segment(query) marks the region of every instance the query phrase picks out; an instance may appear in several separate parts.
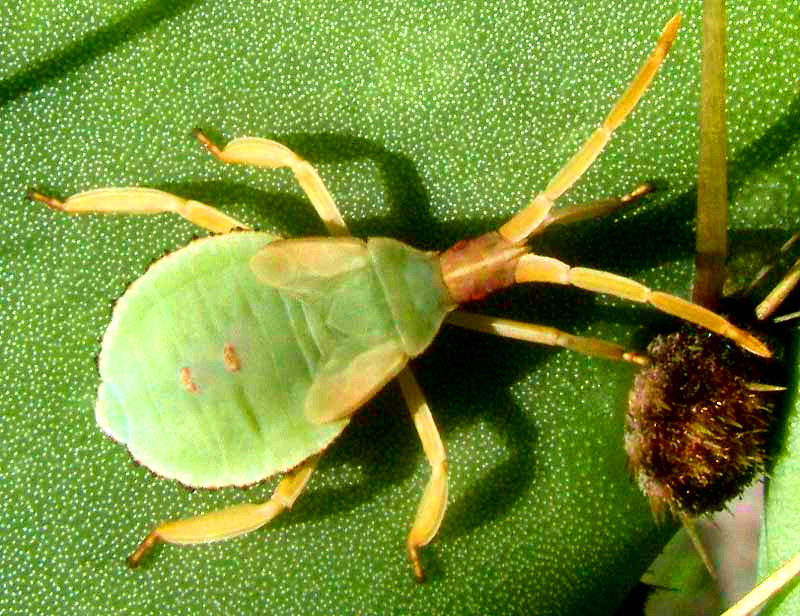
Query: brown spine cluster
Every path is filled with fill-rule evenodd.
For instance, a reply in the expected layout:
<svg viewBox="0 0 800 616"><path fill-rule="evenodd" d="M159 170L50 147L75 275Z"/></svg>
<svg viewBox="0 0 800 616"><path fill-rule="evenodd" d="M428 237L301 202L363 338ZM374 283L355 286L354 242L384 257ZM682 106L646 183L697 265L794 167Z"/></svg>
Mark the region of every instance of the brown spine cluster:
<svg viewBox="0 0 800 616"><path fill-rule="evenodd" d="M694 516L723 509L727 501L738 495L765 468L767 431L772 415L764 395L749 387L760 379L759 362L725 339L704 331L686 329L673 334L657 337L647 348L653 362L638 374L630 395L625 430L625 444L631 470L638 480L655 514L660 516L667 507L675 514L684 513Z"/></svg>

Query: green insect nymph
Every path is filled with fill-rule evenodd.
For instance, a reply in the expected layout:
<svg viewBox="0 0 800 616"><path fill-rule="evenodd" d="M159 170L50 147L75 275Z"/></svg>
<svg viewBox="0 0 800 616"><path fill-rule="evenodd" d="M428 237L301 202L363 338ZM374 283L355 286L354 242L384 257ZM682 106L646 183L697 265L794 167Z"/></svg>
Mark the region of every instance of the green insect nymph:
<svg viewBox="0 0 800 616"><path fill-rule="evenodd" d="M443 322L498 335L565 347L588 354L642 363L646 359L613 343L579 337L547 327L462 312L458 305L519 282L542 282L570 285L647 304L728 337L756 355L769 356L769 350L758 340L712 312L677 297L652 290L632 280L597 270L570 267L559 260L529 253L527 238L552 224L606 214L646 194L652 187L642 185L624 197L610 199L582 208L550 212L555 201L587 170L650 84L677 34L681 16L676 15L667 24L654 50L600 127L533 201L497 231L460 243L441 253L422 252L392 239L375 238L363 241L349 237L345 223L315 168L286 147L268 139L239 137L220 149L198 130L196 136L214 157L224 162L290 168L333 237L286 239L255 231L208 205L148 188L97 189L60 200L32 191L29 197L65 213L177 214L213 233L157 261L118 300L99 355L100 384L95 412L102 430L127 447L135 459L159 475L198 488L246 485L285 472L267 503L245 504L157 526L128 559L135 567L155 543L196 544L236 537L262 526L294 503L309 479L322 452L360 408L395 376L411 413L432 471L406 544L416 580L424 577L418 549L434 539L447 505L447 462L445 450L422 392L406 364L429 346Z"/></svg>
<svg viewBox="0 0 800 616"><path fill-rule="evenodd" d="M114 439L127 444L135 459L159 474L196 487L243 486L291 468L322 449L346 426L346 419L402 369L406 362L429 345L450 306L433 258L393 240L373 239L367 243L351 238L320 238L272 242L267 234L248 231L201 239L155 263L145 276L136 281L118 302L99 357L101 383L97 404L98 424ZM392 276L381 274L390 267Z"/></svg>

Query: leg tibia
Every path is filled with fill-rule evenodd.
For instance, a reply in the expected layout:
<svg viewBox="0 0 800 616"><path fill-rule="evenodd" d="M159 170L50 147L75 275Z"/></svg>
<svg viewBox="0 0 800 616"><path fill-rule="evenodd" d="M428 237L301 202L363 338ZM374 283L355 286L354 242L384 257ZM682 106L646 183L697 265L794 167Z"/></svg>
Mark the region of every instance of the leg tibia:
<svg viewBox="0 0 800 616"><path fill-rule="evenodd" d="M203 228L215 233L226 233L235 229L247 229L246 225L212 207L197 201L189 200L156 189L133 187L129 188L105 188L84 192L70 197L63 201L31 191L28 196L32 199L46 204L50 208L70 214L107 213L115 214L146 215L165 213L174 213Z"/></svg>
<svg viewBox="0 0 800 616"><path fill-rule="evenodd" d="M181 545L190 545L214 542L240 536L263 526L284 510L290 508L305 487L320 457L315 455L284 476L274 491L270 500L261 504L240 504L191 518L163 523L152 531L128 559L130 567L136 567L153 546L159 542Z"/></svg>
<svg viewBox="0 0 800 616"><path fill-rule="evenodd" d="M152 533L160 541L177 545L189 545L216 542L242 535L258 528L274 517L284 509L284 504L276 500L271 500L264 503L258 504L244 503L188 519L171 521L159 525Z"/></svg>

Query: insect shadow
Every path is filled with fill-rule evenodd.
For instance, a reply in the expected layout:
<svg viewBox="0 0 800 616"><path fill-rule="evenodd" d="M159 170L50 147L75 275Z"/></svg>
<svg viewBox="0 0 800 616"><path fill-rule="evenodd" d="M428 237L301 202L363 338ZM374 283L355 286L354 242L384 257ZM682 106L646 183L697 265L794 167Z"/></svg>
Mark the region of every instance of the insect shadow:
<svg viewBox="0 0 800 616"><path fill-rule="evenodd" d="M749 177L774 167L781 157L795 149L800 141L800 92L792 100L785 112L765 131L763 135L737 153L729 162L729 193L731 200L743 187L744 181ZM791 194L787 196L793 204L800 202L800 190L795 182L791 188Z"/></svg>

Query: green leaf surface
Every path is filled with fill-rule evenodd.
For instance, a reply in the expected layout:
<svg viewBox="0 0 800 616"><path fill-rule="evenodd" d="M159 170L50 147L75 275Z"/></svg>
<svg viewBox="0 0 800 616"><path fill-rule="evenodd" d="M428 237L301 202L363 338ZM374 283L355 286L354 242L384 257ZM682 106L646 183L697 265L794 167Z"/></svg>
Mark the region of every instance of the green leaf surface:
<svg viewBox="0 0 800 616"><path fill-rule="evenodd" d="M628 478L622 446L622 426L631 367L447 328L413 368L426 392L448 449L451 473L450 507L439 536L423 555L430 582L413 584L403 545L429 470L397 389L391 386L360 414L329 450L296 508L267 528L231 542L192 548L162 547L141 570L128 570L123 559L157 521L269 497L274 479L244 490L189 491L138 466L94 425L93 404L98 381L94 360L114 300L151 260L186 243L198 231L175 217L66 217L23 199L29 186L60 196L99 186L149 185L213 204L254 226L292 236L320 234L324 229L288 173L228 167L210 159L189 137L196 125L223 139L246 134L282 140L317 166L355 234L393 236L425 249L444 248L461 238L497 227L542 187L600 121L651 49L666 19L681 9L685 24L665 65L641 105L565 203L621 193L650 178L661 188L646 204L621 216L550 231L535 247L575 264L604 268L687 297L692 276L696 192L700 3L633 0L597 2L261 2L183 1L163 2L14 0L0 14L0 354L0 613L465 613L610 614L672 532L654 526L645 500ZM776 0L739 2L727 9L732 253L742 244L774 249L797 224L800 121L796 68L800 62L796 7ZM644 348L647 328L664 321L647 309L571 290L538 286L502 294L479 309Z"/></svg>

